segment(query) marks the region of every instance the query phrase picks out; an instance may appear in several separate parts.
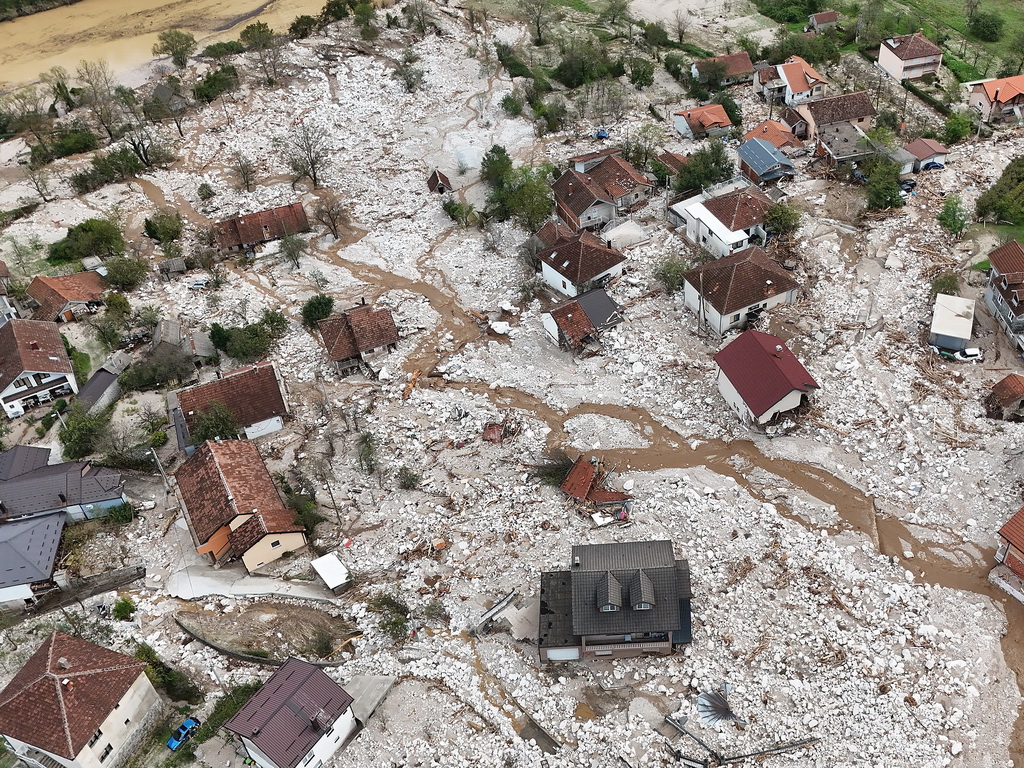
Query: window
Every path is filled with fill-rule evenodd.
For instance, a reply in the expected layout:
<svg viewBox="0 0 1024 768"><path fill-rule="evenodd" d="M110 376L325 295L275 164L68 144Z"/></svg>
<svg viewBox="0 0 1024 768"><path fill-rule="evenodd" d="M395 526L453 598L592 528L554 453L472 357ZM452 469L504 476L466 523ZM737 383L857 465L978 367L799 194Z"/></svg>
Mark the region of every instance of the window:
<svg viewBox="0 0 1024 768"><path fill-rule="evenodd" d="M31 384L30 377L20 377L14 381L15 387L20 388L28 388Z"/></svg>
<svg viewBox="0 0 1024 768"><path fill-rule="evenodd" d="M740 319L740 313L737 313L732 316L730 322L738 322Z"/></svg>
<svg viewBox="0 0 1024 768"><path fill-rule="evenodd" d="M651 610L653 606L649 603L645 602L642 602L634 605L634 610L641 611L647 610Z"/></svg>
<svg viewBox="0 0 1024 768"><path fill-rule="evenodd" d="M601 607L601 612L614 612L619 610L619 606L612 604L606 604Z"/></svg>
<svg viewBox="0 0 1024 768"><path fill-rule="evenodd" d="M567 282L563 280L562 283L562 287L563 289L567 288Z"/></svg>
<svg viewBox="0 0 1024 768"><path fill-rule="evenodd" d="M93 735L88 742L88 746L92 746L97 743L102 736L102 731L98 729Z"/></svg>
<svg viewBox="0 0 1024 768"><path fill-rule="evenodd" d="M112 753L113 749L112 745L108 743L99 757L100 762L104 762L106 759Z"/></svg>
<svg viewBox="0 0 1024 768"><path fill-rule="evenodd" d="M131 723L130 718L126 718L124 722L124 725L127 726Z"/></svg>
<svg viewBox="0 0 1024 768"><path fill-rule="evenodd" d="M307 765L313 760L314 756L314 752L310 750L310 752L304 759L302 763L302 765Z"/></svg>
<svg viewBox="0 0 1024 768"><path fill-rule="evenodd" d="M276 549L281 547L281 541L279 540L273 540L270 545L272 549Z"/></svg>

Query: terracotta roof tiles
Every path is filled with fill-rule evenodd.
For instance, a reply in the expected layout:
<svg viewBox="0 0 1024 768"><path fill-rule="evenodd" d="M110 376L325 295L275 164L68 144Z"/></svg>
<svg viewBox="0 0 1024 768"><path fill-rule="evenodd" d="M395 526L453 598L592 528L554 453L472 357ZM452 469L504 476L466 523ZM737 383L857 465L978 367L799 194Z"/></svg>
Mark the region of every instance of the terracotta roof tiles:
<svg viewBox="0 0 1024 768"><path fill-rule="evenodd" d="M606 191L586 174L580 173L573 169L569 169L564 173L551 185L555 198L564 205L578 217L596 202L614 203Z"/></svg>
<svg viewBox="0 0 1024 768"><path fill-rule="evenodd" d="M725 65L724 77L732 77L753 72L753 65L748 53L744 51L737 53L713 57L694 62L698 72L703 73L714 64L719 63Z"/></svg>
<svg viewBox="0 0 1024 768"><path fill-rule="evenodd" d="M301 203L297 202L290 205L282 206L232 218L215 224L214 231L218 247L223 250L258 244L281 238L286 235L309 231L308 219Z"/></svg>
<svg viewBox="0 0 1024 768"><path fill-rule="evenodd" d="M288 411L275 366L271 363L263 363L231 372L218 379L179 391L178 400L182 415L190 429L194 427L198 418L215 402L222 404L233 416L240 426L245 427L276 417L286 415Z"/></svg>
<svg viewBox="0 0 1024 768"><path fill-rule="evenodd" d="M345 312L328 317L318 323L318 329L331 361L339 362L351 359L377 348L397 343L399 339L398 330L390 310L386 309L375 309L370 305L360 305Z"/></svg>
<svg viewBox="0 0 1024 768"><path fill-rule="evenodd" d="M819 131L823 126L846 121L854 121L861 118L874 117L877 113L866 91L859 91L825 98L800 105L800 110L807 110L813 118Z"/></svg>
<svg viewBox="0 0 1024 768"><path fill-rule="evenodd" d="M730 231L735 232L747 229L762 223L767 212L775 203L758 187L750 186L704 201L704 207Z"/></svg>
<svg viewBox="0 0 1024 768"><path fill-rule="evenodd" d="M39 372L64 374L73 379L73 371L56 323L38 320L27 320L14 318L0 326L0 392L5 389L24 372Z"/></svg>
<svg viewBox="0 0 1024 768"><path fill-rule="evenodd" d="M738 252L730 256L712 261L688 271L685 275L686 282L695 287L720 315L728 315L772 297L799 288L798 283L760 248L755 246Z"/></svg>
<svg viewBox="0 0 1024 768"><path fill-rule="evenodd" d="M884 39L882 45L896 55L900 60L907 61L915 59L932 57L941 55L941 48L927 38L920 32L915 32L911 34Z"/></svg>
<svg viewBox="0 0 1024 768"><path fill-rule="evenodd" d="M33 279L27 290L28 294L40 304L33 315L35 319L50 321L56 320L59 314L68 303L75 302L89 303L102 301L102 295L109 287L107 281L96 272L86 271L70 275L54 277L38 276Z"/></svg>
<svg viewBox="0 0 1024 768"><path fill-rule="evenodd" d="M990 102L996 103L997 93L999 103L1006 103L1019 96L1024 94L1024 75L1017 75L1012 77L995 79L979 84L984 90Z"/></svg>
<svg viewBox="0 0 1024 768"><path fill-rule="evenodd" d="M599 239L587 232L581 232L570 239L557 242L553 247L538 253L538 258L576 286L582 285L615 266L625 261L625 257L617 250L604 245Z"/></svg>
<svg viewBox="0 0 1024 768"><path fill-rule="evenodd" d="M943 155L948 153L948 149L939 142L932 139L924 138L919 138L903 146L905 150L916 157L919 160L924 160L935 155Z"/></svg>
<svg viewBox="0 0 1024 768"><path fill-rule="evenodd" d="M608 196L615 200L633 191L637 186L649 186L650 183L646 177L632 165L617 155L609 155L589 171L590 179L604 190Z"/></svg>
<svg viewBox="0 0 1024 768"><path fill-rule="evenodd" d="M991 398L999 405L1005 408L1019 404L1024 398L1024 376L1011 373L992 386Z"/></svg>
<svg viewBox="0 0 1024 768"><path fill-rule="evenodd" d="M675 115L684 117L692 132L697 133L702 133L714 128L731 126L732 123L723 106L716 104L710 104L676 112Z"/></svg>
<svg viewBox="0 0 1024 768"><path fill-rule="evenodd" d="M998 533L1012 545L1018 549L1024 549L1024 507L1015 513L1002 527Z"/></svg>
<svg viewBox="0 0 1024 768"><path fill-rule="evenodd" d="M786 147L795 148L803 147L803 142L799 139L781 122L766 120L744 135L744 141L756 138L763 139L779 149Z"/></svg>

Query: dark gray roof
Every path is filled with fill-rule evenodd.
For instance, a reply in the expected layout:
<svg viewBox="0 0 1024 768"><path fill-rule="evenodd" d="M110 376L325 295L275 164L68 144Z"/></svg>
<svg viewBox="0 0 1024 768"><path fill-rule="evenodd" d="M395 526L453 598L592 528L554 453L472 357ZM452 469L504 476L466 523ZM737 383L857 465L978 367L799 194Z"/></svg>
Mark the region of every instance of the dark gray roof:
<svg viewBox="0 0 1024 768"><path fill-rule="evenodd" d="M758 138L754 138L745 142L738 148L737 152L742 161L754 171L760 178L772 171L783 168L791 170L793 166L792 162L769 142Z"/></svg>
<svg viewBox="0 0 1024 768"><path fill-rule="evenodd" d="M13 518L64 509L70 506L90 504L117 499L122 495L122 479L120 473L109 469L90 466L88 462L66 462L59 464L42 466L38 464L39 454L34 454L33 463L27 463L16 456L13 460L14 464L21 467L20 471L0 481L0 500L3 504L5 517ZM0 466L9 460L6 455L19 450L22 456L30 456L21 450L24 446L17 446L0 455Z"/></svg>
<svg viewBox="0 0 1024 768"><path fill-rule="evenodd" d="M4 588L43 581L50 578L65 521L65 512L59 512L54 514L7 522L0 524L0 588Z"/></svg>
<svg viewBox="0 0 1024 768"><path fill-rule="evenodd" d="M4 481L47 465L49 460L50 449L30 446L17 445L0 454L0 481Z"/></svg>
<svg viewBox="0 0 1024 768"><path fill-rule="evenodd" d="M571 573L567 571L541 572L540 602L539 647L565 647L579 644L579 638L572 632L572 600Z"/></svg>
<svg viewBox="0 0 1024 768"><path fill-rule="evenodd" d="M674 560L671 541L649 541L616 544L582 545L572 547L571 587L572 593L572 630L574 635L617 634L652 632L675 632L682 629L680 601L688 601L691 596L688 563L684 560ZM618 611L602 611L601 606L609 603L622 606ZM634 610L633 605L648 603L652 608L645 610Z"/></svg>
<svg viewBox="0 0 1024 768"><path fill-rule="evenodd" d="M103 368L100 368L92 375L76 396L76 400L84 405L90 407L96 403L107 391L109 387L117 382L118 376L114 373Z"/></svg>
<svg viewBox="0 0 1024 768"><path fill-rule="evenodd" d="M578 295L574 299L580 306L594 327L600 331L623 322L622 310L624 308L612 299L603 288L597 288Z"/></svg>

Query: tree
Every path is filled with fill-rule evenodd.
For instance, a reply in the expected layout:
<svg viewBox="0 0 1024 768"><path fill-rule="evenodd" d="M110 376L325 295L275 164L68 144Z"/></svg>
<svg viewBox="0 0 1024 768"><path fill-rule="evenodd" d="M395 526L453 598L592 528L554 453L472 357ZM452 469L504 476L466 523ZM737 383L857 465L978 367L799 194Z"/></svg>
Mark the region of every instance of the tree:
<svg viewBox="0 0 1024 768"><path fill-rule="evenodd" d="M379 33L373 22L376 17L376 10L370 3L364 2L356 4L353 10L355 24L360 27L360 33L362 38L368 40L375 40Z"/></svg>
<svg viewBox="0 0 1024 768"><path fill-rule="evenodd" d="M206 441L217 438L222 439L232 439L237 437L240 431L240 426L237 420L230 410L222 403L218 401L213 401L204 409L199 412L193 419L189 429L189 435L195 445L200 445Z"/></svg>
<svg viewBox="0 0 1024 768"><path fill-rule="evenodd" d="M324 18L336 21L345 18L349 15L349 8L346 0L327 0L322 12Z"/></svg>
<svg viewBox="0 0 1024 768"><path fill-rule="evenodd" d="M964 0L965 11L968 21L972 20L977 13L980 7L980 0Z"/></svg>
<svg viewBox="0 0 1024 768"><path fill-rule="evenodd" d="M132 151L147 168L169 162L174 158L161 143L151 129L151 125L145 114L143 104L139 102L134 91L124 86L118 86L115 91L115 98L120 104L125 122L122 127L124 137Z"/></svg>
<svg viewBox="0 0 1024 768"><path fill-rule="evenodd" d="M675 33L679 43L683 42L687 31L690 25L689 13L678 7L673 13L672 28Z"/></svg>
<svg viewBox="0 0 1024 768"><path fill-rule="evenodd" d="M76 77L80 84L80 101L89 111L94 119L103 129L112 142L120 135L119 130L121 110L115 96L115 91L118 85L113 73L105 61L91 62L82 60L76 71Z"/></svg>
<svg viewBox="0 0 1024 768"><path fill-rule="evenodd" d="M939 294L956 295L959 287L959 279L956 273L952 272L944 272L936 276L931 283L931 295L932 301Z"/></svg>
<svg viewBox="0 0 1024 768"><path fill-rule="evenodd" d="M77 106L77 98L71 93L70 76L67 70L60 66L55 66L40 75L40 80L50 89L55 104L62 104L65 110L70 111Z"/></svg>
<svg viewBox="0 0 1024 768"><path fill-rule="evenodd" d="M965 112L955 112L946 119L943 129L943 139L948 144L954 144L969 135L972 129L972 121L970 115Z"/></svg>
<svg viewBox="0 0 1024 768"><path fill-rule="evenodd" d="M80 260L90 255L119 255L124 253L126 245L123 235L118 227L105 219L89 219L69 229L66 238L50 245L48 259L55 263L63 263Z"/></svg>
<svg viewBox="0 0 1024 768"><path fill-rule="evenodd" d="M163 84L169 89L169 95L161 89L155 92L143 104L143 113L151 122L160 123L170 120L174 122L180 137L184 137L182 123L191 106L181 79L175 76L170 76L165 79Z"/></svg>
<svg viewBox="0 0 1024 768"><path fill-rule="evenodd" d="M255 179L255 164L251 158L237 151L233 157L231 165L231 169L238 178L240 187L250 193Z"/></svg>
<svg viewBox="0 0 1024 768"><path fill-rule="evenodd" d="M677 256L669 256L660 263L655 272L656 279L661 282L667 292L671 294L683 287L685 280L685 273L692 267L688 262Z"/></svg>
<svg viewBox="0 0 1024 768"><path fill-rule="evenodd" d="M480 174L482 179L494 188L503 186L505 180L511 173L513 169L511 158L503 146L495 144L490 147L484 155L481 161Z"/></svg>
<svg viewBox="0 0 1024 768"><path fill-rule="evenodd" d="M867 207L873 209L898 208L904 205L903 199L900 195L900 170L898 165L886 159L879 159L872 163L869 172L869 179L866 186Z"/></svg>
<svg viewBox="0 0 1024 768"><path fill-rule="evenodd" d="M423 69L413 66L419 60L419 56L414 52L412 48L406 48L401 58L397 63L395 71L395 77L404 85L406 92L411 93L415 92L422 83L425 73Z"/></svg>
<svg viewBox="0 0 1024 768"><path fill-rule="evenodd" d="M106 261L104 265L107 270L107 280L116 287L123 290L131 290L144 281L150 272L147 263L142 259L126 257L115 257Z"/></svg>
<svg viewBox="0 0 1024 768"><path fill-rule="evenodd" d="M85 406L75 400L64 420L64 427L59 431L58 436L62 446L62 455L65 460L77 460L85 457L92 453L108 422L108 415L104 412L90 414Z"/></svg>
<svg viewBox="0 0 1024 768"><path fill-rule="evenodd" d="M326 294L320 293L313 296L305 302L302 308L301 313L304 325L310 328L315 328L320 320L324 319L330 316L334 306L334 299Z"/></svg>
<svg viewBox="0 0 1024 768"><path fill-rule="evenodd" d="M628 15L631 0L608 0L607 4L600 15L610 24L615 24L619 19Z"/></svg>
<svg viewBox="0 0 1024 768"><path fill-rule="evenodd" d="M629 60L630 80L631 84L639 90L649 87L654 83L655 64L649 60L639 57L634 57Z"/></svg>
<svg viewBox="0 0 1024 768"><path fill-rule="evenodd" d="M315 188L320 187L320 180L330 153L328 131L322 126L304 120L289 135L285 142L285 159L292 172L292 187L304 178L309 178Z"/></svg>
<svg viewBox="0 0 1024 768"><path fill-rule="evenodd" d="M293 269L298 269L306 246L306 242L296 234L289 234L280 240L280 252L284 259L292 265Z"/></svg>
<svg viewBox="0 0 1024 768"><path fill-rule="evenodd" d="M411 0L402 8L402 13L407 17L409 28L417 32L420 36L424 36L435 25L433 16L430 11L430 7L426 0Z"/></svg>
<svg viewBox="0 0 1024 768"><path fill-rule="evenodd" d="M520 0L519 5L528 24L532 28L535 45L540 46L545 45L544 34L549 22L553 8L553 0Z"/></svg>
<svg viewBox="0 0 1024 768"><path fill-rule="evenodd" d="M522 227L532 232L540 227L551 214L553 203L552 193L548 181L549 174L543 169L520 168L511 172L507 177L502 187L493 189L488 199L489 211L500 220L515 218Z"/></svg>
<svg viewBox="0 0 1024 768"><path fill-rule="evenodd" d="M795 232L800 225L801 212L797 209L784 203L776 203L768 209L765 215L764 223L767 234L779 236L786 236Z"/></svg>
<svg viewBox="0 0 1024 768"><path fill-rule="evenodd" d="M144 231L147 236L162 244L171 242L178 239L182 235L183 225L181 214L172 209L163 209L144 220Z"/></svg>
<svg viewBox="0 0 1024 768"><path fill-rule="evenodd" d="M691 155L677 176L674 188L679 193L701 189L727 180L732 177L734 168L733 164L725 150L724 143L717 141L707 143Z"/></svg>
<svg viewBox="0 0 1024 768"><path fill-rule="evenodd" d="M314 219L326 227L335 240L339 239L341 229L350 225L350 218L340 197L332 192L328 191L321 194L313 210Z"/></svg>
<svg viewBox="0 0 1024 768"><path fill-rule="evenodd" d="M959 195L952 194L945 197L941 211L937 216L937 220L942 227L959 239L969 223L969 215Z"/></svg>
<svg viewBox="0 0 1024 768"><path fill-rule="evenodd" d="M280 58L280 40L265 22L256 22L245 27L240 34L239 40L248 50L256 53L267 84L271 84L276 81L277 77Z"/></svg>
<svg viewBox="0 0 1024 768"><path fill-rule="evenodd" d="M158 36L158 41L153 48L153 55L169 55L174 65L180 69L185 67L189 57L195 52L197 45L196 40L192 34L175 29L160 32Z"/></svg>
<svg viewBox="0 0 1024 768"><path fill-rule="evenodd" d="M53 199L52 194L52 178L48 170L43 167L39 167L29 164L24 169L26 179L36 192L44 203Z"/></svg>
<svg viewBox="0 0 1024 768"><path fill-rule="evenodd" d="M622 149L623 158L632 164L642 169L649 167L659 146L663 145L665 141L665 134L660 125L653 123L645 123L623 142Z"/></svg>
<svg viewBox="0 0 1024 768"><path fill-rule="evenodd" d="M289 34L294 37L299 39L306 38L316 29L318 23L315 17L307 15L300 15L294 19L289 28Z"/></svg>
<svg viewBox="0 0 1024 768"><path fill-rule="evenodd" d="M977 12L970 20L968 24L968 28L975 36L984 41L993 42L1000 39L1005 22L1004 18L996 13L988 12Z"/></svg>
<svg viewBox="0 0 1024 768"><path fill-rule="evenodd" d="M726 65L720 61L709 61L698 67L697 71L698 75L697 80L701 84L705 85L708 90L715 91L720 89L726 76Z"/></svg>
<svg viewBox="0 0 1024 768"><path fill-rule="evenodd" d="M48 152L50 120L47 107L49 94L46 88L33 85L21 88L0 100L0 112L7 115L12 129L19 133L29 133L43 150Z"/></svg>
<svg viewBox="0 0 1024 768"><path fill-rule="evenodd" d="M742 113L740 107L729 93L723 90L715 94L711 103L716 103L721 105L734 126L739 127L742 125Z"/></svg>

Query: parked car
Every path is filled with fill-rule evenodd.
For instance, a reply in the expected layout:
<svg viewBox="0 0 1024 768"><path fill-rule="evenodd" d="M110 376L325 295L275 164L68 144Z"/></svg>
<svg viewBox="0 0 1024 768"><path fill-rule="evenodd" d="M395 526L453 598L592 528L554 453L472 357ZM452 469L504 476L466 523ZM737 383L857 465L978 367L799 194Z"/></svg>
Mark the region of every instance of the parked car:
<svg viewBox="0 0 1024 768"><path fill-rule="evenodd" d="M197 279L188 285L189 290L204 290L209 287L210 283L208 279L203 278L201 279Z"/></svg>
<svg viewBox="0 0 1024 768"><path fill-rule="evenodd" d="M917 186L917 182L915 179L911 179L903 179L900 183L900 187L905 191L909 192L913 190Z"/></svg>
<svg viewBox="0 0 1024 768"><path fill-rule="evenodd" d="M198 719L188 717L177 729L167 741L167 746L170 750L175 751L192 737L200 727L201 723Z"/></svg>
<svg viewBox="0 0 1024 768"><path fill-rule="evenodd" d="M930 344L930 349L944 359L953 360L961 362L975 362L983 360L983 352L978 348L967 348L963 350L952 350L941 348Z"/></svg>
<svg viewBox="0 0 1024 768"><path fill-rule="evenodd" d="M945 168L944 164L934 161L930 161L922 166L922 170L941 170Z"/></svg>

